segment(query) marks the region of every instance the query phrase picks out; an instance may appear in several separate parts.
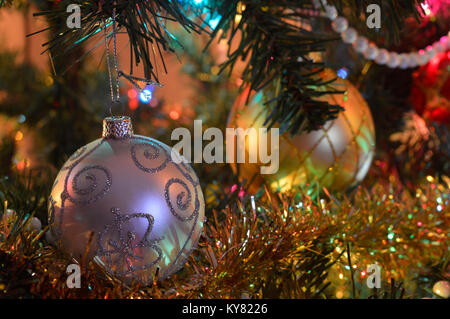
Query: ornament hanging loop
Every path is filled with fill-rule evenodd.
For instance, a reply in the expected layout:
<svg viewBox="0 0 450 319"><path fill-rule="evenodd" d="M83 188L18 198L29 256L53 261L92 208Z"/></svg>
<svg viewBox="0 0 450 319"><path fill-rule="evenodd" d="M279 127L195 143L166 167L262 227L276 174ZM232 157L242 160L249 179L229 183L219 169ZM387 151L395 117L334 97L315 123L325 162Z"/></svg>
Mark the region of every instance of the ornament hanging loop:
<svg viewBox="0 0 450 319"><path fill-rule="evenodd" d="M108 39L109 38L107 30L108 25L105 20L103 23L105 36L105 47L107 63L110 86L111 102L109 109L110 116L112 113L112 107L114 103L121 103L120 98L120 80L119 82L120 72L118 66L117 47L117 43L116 14L116 10L117 9L113 8L112 17L112 27L113 49L113 64L114 70L111 69L111 65L109 48ZM122 104L122 112L125 112L124 106ZM115 85L115 91L113 90Z"/></svg>
<svg viewBox="0 0 450 319"><path fill-rule="evenodd" d="M114 6L112 9L112 16L111 20L112 28L113 52L113 56L112 61L114 70L111 69L111 61L109 49L108 38L109 38L107 30L109 24L107 24L108 19L103 22L105 37L106 55L108 70L109 79L110 85L111 103L109 109L109 113L112 117L112 108L115 103L118 103L122 105L122 114L126 113L125 112L125 106L120 100L120 78L123 77L134 86L137 90L141 91L145 89L145 87L149 85L155 85L153 86L163 87L163 85L150 79L144 78L136 77L131 74L127 74L120 70L118 66L117 41L117 30L116 21L117 17L116 13L116 9ZM146 83L146 86L142 87L140 86L138 82Z"/></svg>

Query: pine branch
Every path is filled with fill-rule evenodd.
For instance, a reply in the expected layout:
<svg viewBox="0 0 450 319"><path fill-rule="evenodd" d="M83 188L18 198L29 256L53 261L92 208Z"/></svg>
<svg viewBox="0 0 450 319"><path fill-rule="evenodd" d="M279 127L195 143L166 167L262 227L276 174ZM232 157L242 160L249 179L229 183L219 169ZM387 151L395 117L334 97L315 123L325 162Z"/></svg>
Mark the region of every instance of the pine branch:
<svg viewBox="0 0 450 319"><path fill-rule="evenodd" d="M316 99L327 92L316 89L326 84L318 75L323 69L323 64L314 61L309 56L310 52L324 52L326 43L334 39L329 36L302 24L301 19L306 17L303 10L313 9L312 1L263 1L257 0L243 1L245 8L237 0L224 2L219 11L224 17L218 26L225 30L224 37L229 35L229 43L240 37L239 44L235 50L229 52L229 59L225 66L233 66L240 60L248 61L243 72L244 85L249 86L253 90L260 90L270 85L274 85L277 93L270 103L274 104L273 110L270 114L266 122L270 127L278 123L282 131L288 131L294 134L299 131L316 129L324 124L329 120L336 118L338 113L342 108L337 105L330 105ZM235 12L243 11L237 21Z"/></svg>
<svg viewBox="0 0 450 319"><path fill-rule="evenodd" d="M322 52L335 38L316 30L311 30L311 26L300 22L302 18L311 21L311 17L304 13L314 9L312 1L308 0L301 1L295 0L274 1L268 0L252 0L242 1L235 0L222 2L218 10L223 17L212 37L222 32L222 37L229 37L230 44L235 38L238 42L238 47L229 53L229 60L225 66L233 66L240 60L247 61L243 74L244 86L249 86L255 90L259 90L274 82L278 93L275 98L270 102L274 104L273 110L266 122L270 126L278 123L282 131L288 131L294 134L304 130L308 131L316 129L336 117L342 109L339 105L331 105L325 102L317 101L318 97L329 93L319 87L326 85L317 75L323 68L323 64L314 62L308 55L313 52ZM375 1L381 6L383 14L383 26L388 26L383 34L387 40L398 37L405 16L412 15L419 19L417 7L421 1L395 0L397 1ZM341 14L360 23L360 14L366 14L367 5L374 1L349 1L337 0L329 2L336 5Z"/></svg>
<svg viewBox="0 0 450 319"><path fill-rule="evenodd" d="M223 67L234 67L238 61L246 61L243 76L243 85L259 90L271 85L275 87L276 95L270 103L274 103L273 111L267 120L269 127L279 123L281 130L295 133L317 129L328 121L336 118L342 107L316 100L322 95L331 93L319 88L326 84L318 75L324 65L310 59L310 52L323 52L326 46L338 38L333 34L311 29L310 25L301 24L301 19L312 20L307 12L314 9L313 0L211 0L200 9L195 7L191 1L99 0L86 1L76 0L62 0L50 10L41 12L35 15L44 15L51 19L67 17L65 9L69 2L80 5L83 20L81 29L69 29L64 25L55 32L56 36L44 45L47 50L51 49L63 55L73 47L95 35L101 40L102 36L101 29L105 22L110 22L113 10L116 10L119 27L125 29L129 37L131 50L131 73L134 61L136 65L143 63L146 78L158 80L152 61L156 54L162 59L162 51L173 51L171 44L178 41L166 30L166 21L173 21L189 32L200 33L206 29L191 19L189 13L194 12L198 18L200 13L219 14L222 18L212 33L212 39L220 32L221 36L237 43L237 47L229 52L229 60ZM369 33L369 37L388 43L398 38L405 17L413 16L420 21L420 16L417 8L425 0L409 0L375 1L382 9L382 32L369 31L361 17L368 14L365 8L374 1L329 0L338 8L340 14L346 16L356 28L364 26L363 32Z"/></svg>
<svg viewBox="0 0 450 319"><path fill-rule="evenodd" d="M83 26L79 29L70 29L64 24L57 26L58 30L54 30L55 37L42 45L48 50L59 51L62 56L69 50L81 43L96 36L102 39L104 25L111 27L111 17L116 9L116 19L119 29L124 29L128 35L132 54L131 58L137 66L142 62L146 79L158 79L152 59L157 55L162 59L162 51L172 51L171 42L176 41L166 29L167 20L176 22L188 32L200 33L204 28L187 17L187 9L182 7L178 1L157 0L153 1L140 0L128 1L95 0L91 1L73 0L61 0L48 10L35 13L34 16L46 16L47 20L66 19L71 15L65 11L69 4L75 4L80 7ZM37 33L47 31L43 29ZM67 44L72 44L68 49Z"/></svg>

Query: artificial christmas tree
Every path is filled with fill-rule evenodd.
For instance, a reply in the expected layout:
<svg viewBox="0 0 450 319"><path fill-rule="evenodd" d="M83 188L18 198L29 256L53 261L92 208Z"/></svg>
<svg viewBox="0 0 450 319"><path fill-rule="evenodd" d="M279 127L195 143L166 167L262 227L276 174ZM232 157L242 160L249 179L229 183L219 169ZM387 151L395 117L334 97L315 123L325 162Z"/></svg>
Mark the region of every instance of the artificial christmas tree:
<svg viewBox="0 0 450 319"><path fill-rule="evenodd" d="M0 144L1 162L8 166L0 170L0 291L1 297L62 298L446 298L448 283L449 186L448 127L445 117L448 69L443 61L448 58L448 11L443 0L392 1L232 0L174 1L82 0L34 1L31 8L41 25L33 27L28 39L45 35L44 52L48 62L44 69L9 53L1 43L0 68L0 112L13 127ZM232 113L233 127L251 128L249 121L240 124L238 115L252 111L252 97L260 93L268 97L256 107L265 114L258 125L278 129L287 141L301 140L286 150L289 167L280 166L280 173L287 176L301 166L303 158L288 153L300 149L309 161L303 175L313 178L289 183L281 189L250 183L248 163L191 163L162 162L168 165L147 179L155 167L142 164L159 161L152 143L157 143L166 156L174 142L171 134L184 127L184 136L200 136L207 145L222 144L211 137L226 131L228 113ZM154 139L143 139L138 151L129 139L124 149L111 147L107 137L97 142L107 149L84 159L84 147L70 158L70 154L100 135L101 120L108 116L132 116L137 131ZM335 123L350 135L335 134L326 149L332 153L339 145L352 151L342 164L337 153L330 157L315 153L316 148L306 148L301 138L319 133L325 139ZM83 275L79 290L67 286L67 267L73 263L68 246L78 245L76 263ZM165 264L152 263L160 234L177 258L164 258ZM71 234L59 248L62 202L75 204L63 226ZM136 262L145 275L142 282L118 281ZM379 265L380 288L375 290L367 286L368 266ZM24 9L24 1L0 1L0 15ZM196 235L186 241L187 230L173 231L160 225L184 225L185 219ZM366 9L375 4L380 8L380 29L367 22L375 17ZM158 217L138 201L140 197L165 209ZM344 167L327 178L314 178L314 172L337 169L335 162ZM81 26L73 28L66 22L80 9ZM18 156L24 146L34 158L31 164ZM164 192L163 184L185 177L194 184L172 182ZM120 174L117 190L115 175L105 163L110 162ZM96 205L112 201L114 210L101 210ZM136 187L153 190L135 198ZM58 168L66 161L69 165L59 173L60 178L54 183ZM203 120L204 131L195 128L193 120ZM147 256L138 253L141 247L153 251ZM193 152L204 152L193 140ZM97 262L88 249L99 251ZM239 99L239 113L231 106ZM24 50L36 56L40 50ZM0 20L0 33L7 33ZM279 179L276 174L263 179ZM333 76L322 76L327 69ZM114 251L122 258L111 258Z"/></svg>

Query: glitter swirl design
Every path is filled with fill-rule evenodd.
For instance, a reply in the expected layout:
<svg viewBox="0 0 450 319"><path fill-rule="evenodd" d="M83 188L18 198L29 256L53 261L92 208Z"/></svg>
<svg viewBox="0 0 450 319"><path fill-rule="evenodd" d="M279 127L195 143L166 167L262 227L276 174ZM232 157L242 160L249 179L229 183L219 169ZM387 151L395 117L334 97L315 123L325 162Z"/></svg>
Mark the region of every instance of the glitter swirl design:
<svg viewBox="0 0 450 319"><path fill-rule="evenodd" d="M145 213L139 213L120 215L120 208L112 208L111 211L114 216L113 223L105 226L102 232L99 232L98 237L99 248L96 255L107 264L108 269L120 268L126 266L126 271L115 271L114 274L118 277L131 274L137 271L150 269L162 259L162 251L156 244L164 238L149 240L148 238L154 226L154 218L151 214ZM144 235L141 240L137 240L135 232L129 231L125 233L124 229L124 225L134 219L146 219L148 224ZM141 248L150 248L157 252L158 257L149 263L142 265L135 265L145 260L143 256L136 252ZM117 239L113 239L115 234L117 234Z"/></svg>
<svg viewBox="0 0 450 319"><path fill-rule="evenodd" d="M187 181L177 178L171 178L166 184L164 190L165 199L170 211L179 221L184 222L192 221L192 227L182 247L174 259L164 272L160 275L160 279L164 279L170 274L175 272L182 267L190 252L195 248L195 244L198 240L198 237L193 243L192 238L195 231L199 217L200 203L198 191L199 183L198 178L192 170L189 165L183 162L179 164L174 162L166 149L153 140L145 137L135 136L131 138L143 141L138 144L133 145L131 149L132 158L137 167L148 173L154 173L163 170L169 163L174 165ZM144 156L151 161L157 159L162 151L165 156L164 162L159 167L151 169L145 167L137 160L136 153L138 147L144 149ZM173 197L173 192L169 191L174 185L178 185L182 187L184 191L181 191ZM193 199L194 201L194 210L187 216L179 214L188 209ZM189 242L192 242L191 248L190 248L187 255L185 251ZM192 196L192 192L187 183L194 189L194 196ZM153 146L150 151L147 147Z"/></svg>
<svg viewBox="0 0 450 319"><path fill-rule="evenodd" d="M131 156L136 166L140 169L148 173L154 173L158 172L162 170L166 167L170 160L169 154L165 151L163 147L153 142L148 141L135 144L131 148ZM143 151L143 155L145 159L146 159L150 162L155 160L159 158L162 152L165 157L163 161L159 166L155 167L149 167L142 164L138 157L138 151Z"/></svg>
<svg viewBox="0 0 450 319"><path fill-rule="evenodd" d="M192 200L192 196L191 191L186 183L182 180L178 178L171 178L166 184L164 194L167 203L169 207L171 213L179 220L183 222L189 221L193 219L198 213L200 204L198 198L197 190L194 186L195 194L195 205L194 210L189 216L185 217L181 216L175 209L171 199L171 194L170 190L171 186L176 184L180 185L185 190L180 192L176 195L176 208L181 211L186 211L190 204Z"/></svg>
<svg viewBox="0 0 450 319"><path fill-rule="evenodd" d="M111 274L127 281L131 278L148 285L152 277L151 270L159 267L158 280L163 280L182 267L198 241L201 225L200 216L203 212L202 195L198 178L188 163L172 161L171 148L153 139L137 135L121 140L106 138L82 148L71 157L76 159L65 164L66 172L54 183L59 185L49 202L49 218L53 219L54 225L51 229L62 239L70 239L72 229L67 230L66 238L62 235L67 223L64 215L74 211L83 214L97 213L103 222L89 221L90 224L82 226L92 227L96 232L96 250L94 259ZM121 209L108 205L105 211L93 211L90 205L95 202L100 208L106 199L104 195L117 193L116 187L120 187L120 179L143 174L142 180L157 184L156 190L164 197L161 211L169 217L170 227L174 226L181 231L179 238L172 238L172 233L167 233L167 239L150 237L160 226L154 216L160 216L147 212L133 212L135 208L122 207ZM106 164L111 150L126 171L131 170L129 175L114 170L118 166ZM62 244L73 248L77 253L81 246L69 242L61 241ZM135 230L137 225L141 225L140 231ZM113 178L117 185L113 187L112 182ZM91 154L98 154L90 160ZM112 216L108 213L111 208ZM77 221L71 219L71 223Z"/></svg>
<svg viewBox="0 0 450 319"><path fill-rule="evenodd" d="M84 199L77 199L72 196L67 192L67 197L71 202L81 204L88 204L96 201L100 199L105 194L108 192L112 184L111 179L111 174L106 168L99 165L94 165L85 167L76 173L72 181L72 188L75 194L82 196L86 196L91 195L91 197ZM98 176L93 172L97 171L105 175L105 184L101 191L96 194L95 193L98 187ZM82 187L79 185L82 181L79 180L83 180L89 185Z"/></svg>
<svg viewBox="0 0 450 319"><path fill-rule="evenodd" d="M173 162L174 164L177 168L183 175L185 177L191 182L194 187L198 186L199 185L199 181L198 178L192 170L186 163L182 162L179 164L177 164Z"/></svg>
<svg viewBox="0 0 450 319"><path fill-rule="evenodd" d="M62 192L60 196L61 198L61 204L59 218L57 226L55 232L62 236L62 226L65 210L65 201L69 200L74 203L81 203L87 204L99 199L101 197L109 190L112 184L111 179L109 172L107 174L107 182L103 192L98 194L90 199L82 201L76 199L70 196L68 190L68 186L69 178L72 172L77 165L83 161L83 159L87 157L101 146L105 140L101 140L98 144L93 147L90 151L86 152L88 146L84 146L79 150L81 150L77 156L75 156L76 160L71 165L67 167L68 172L64 180L64 187ZM79 187L76 181L75 183L75 187ZM72 187L74 186L72 182ZM82 188L78 188L79 190Z"/></svg>

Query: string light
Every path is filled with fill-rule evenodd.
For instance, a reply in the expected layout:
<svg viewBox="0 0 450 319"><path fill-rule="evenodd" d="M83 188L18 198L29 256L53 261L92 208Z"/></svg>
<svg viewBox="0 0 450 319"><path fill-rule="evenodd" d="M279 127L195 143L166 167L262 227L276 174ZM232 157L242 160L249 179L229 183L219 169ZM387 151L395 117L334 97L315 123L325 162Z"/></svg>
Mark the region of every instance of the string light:
<svg viewBox="0 0 450 319"><path fill-rule="evenodd" d="M425 15L428 16L431 14L431 11L428 3L422 3L421 6L424 11Z"/></svg>
<svg viewBox="0 0 450 319"><path fill-rule="evenodd" d="M136 99L138 94L138 92L134 89L129 89L127 93L128 98L131 99Z"/></svg>
<svg viewBox="0 0 450 319"><path fill-rule="evenodd" d="M345 79L347 78L349 73L347 68L342 68L338 70L337 73L337 74L340 78Z"/></svg>
<svg viewBox="0 0 450 319"><path fill-rule="evenodd" d="M21 161L19 161L16 166L18 170L21 170L19 171L26 169L24 168L29 167L29 163L27 161L23 160Z"/></svg>
<svg viewBox="0 0 450 319"><path fill-rule="evenodd" d="M172 110L171 112L170 110L169 117L173 120L178 120L180 116L180 115L176 110Z"/></svg>
<svg viewBox="0 0 450 319"><path fill-rule="evenodd" d="M137 108L139 104L138 100L136 99L132 99L131 101L130 99L128 105L131 110L133 110L137 109Z"/></svg>
<svg viewBox="0 0 450 319"><path fill-rule="evenodd" d="M236 25L237 23L238 25L242 18L242 13L245 11L246 7L245 3L239 2L237 5L237 14L235 16L235 21Z"/></svg>
<svg viewBox="0 0 450 319"><path fill-rule="evenodd" d="M23 138L23 133L21 131L17 131L16 135L15 136L15 140L17 141L21 141Z"/></svg>
<svg viewBox="0 0 450 319"><path fill-rule="evenodd" d="M211 28L214 29L216 28L222 17L219 15L214 18L210 19L208 23Z"/></svg>
<svg viewBox="0 0 450 319"><path fill-rule="evenodd" d="M24 123L26 120L26 116L22 114L18 116L18 123Z"/></svg>
<svg viewBox="0 0 450 319"><path fill-rule="evenodd" d="M152 99L154 87L153 85L147 85L141 92L139 96L141 102L146 103L150 103L150 102Z"/></svg>

